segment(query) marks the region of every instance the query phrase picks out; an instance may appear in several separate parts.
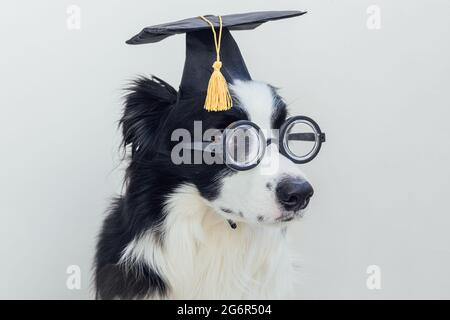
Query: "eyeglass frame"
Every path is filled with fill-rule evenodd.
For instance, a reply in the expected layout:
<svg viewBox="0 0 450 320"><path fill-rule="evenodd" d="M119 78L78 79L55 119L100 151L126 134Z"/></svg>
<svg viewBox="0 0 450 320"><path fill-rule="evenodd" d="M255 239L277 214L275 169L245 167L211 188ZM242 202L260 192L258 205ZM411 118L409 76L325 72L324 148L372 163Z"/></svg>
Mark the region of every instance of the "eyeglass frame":
<svg viewBox="0 0 450 320"><path fill-rule="evenodd" d="M232 123L225 128L221 133L222 141L201 141L191 143L187 143L182 148L196 151L200 151L212 153L221 152L223 156L224 163L233 170L242 171L247 171L259 165L265 153L266 147L277 140L278 149L280 153L295 163L300 164L308 163L314 159L320 151L322 143L326 142L326 136L324 132L322 132L318 124L312 119L306 116L297 115L289 118L284 122L280 128L280 133L278 139L274 138L267 139L258 125L249 120L239 120ZM265 142L260 145L262 149L258 158L255 163L244 167L230 163L227 160L226 148L227 138L227 132L243 125L247 125L253 127L258 133L261 142ZM287 132L296 121L303 121L312 128L316 132L306 133L296 133L289 135L294 137L292 140L305 141L314 141L316 144L311 155L307 154L308 158L302 159L290 153L289 147L285 144L288 139L284 138ZM212 147L220 146L221 144L223 150L219 151L215 149L211 150Z"/></svg>

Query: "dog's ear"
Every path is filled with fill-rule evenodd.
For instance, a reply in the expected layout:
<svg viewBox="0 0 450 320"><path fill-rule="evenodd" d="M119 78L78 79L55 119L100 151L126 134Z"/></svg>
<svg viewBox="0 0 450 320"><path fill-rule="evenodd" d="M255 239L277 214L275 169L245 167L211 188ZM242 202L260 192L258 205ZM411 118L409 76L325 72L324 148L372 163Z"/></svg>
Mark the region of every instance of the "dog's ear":
<svg viewBox="0 0 450 320"><path fill-rule="evenodd" d="M127 94L125 98L125 105L120 124L122 128L124 148L130 144L133 155L139 150L140 153L150 150L159 142L157 140L159 129L170 110L170 107L176 102L177 96L177 92L174 88L164 81L154 76L150 78L141 77L134 81L127 90Z"/></svg>

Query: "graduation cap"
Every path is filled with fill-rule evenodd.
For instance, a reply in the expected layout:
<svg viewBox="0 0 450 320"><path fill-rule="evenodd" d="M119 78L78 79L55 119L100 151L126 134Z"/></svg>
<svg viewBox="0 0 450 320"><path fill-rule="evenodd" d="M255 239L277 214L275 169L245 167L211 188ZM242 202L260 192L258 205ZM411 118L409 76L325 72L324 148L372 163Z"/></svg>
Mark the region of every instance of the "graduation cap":
<svg viewBox="0 0 450 320"><path fill-rule="evenodd" d="M297 11L266 11L220 16L206 15L148 27L127 41L127 44L137 44L154 43L176 34L186 34L186 58L179 93L179 99L206 92L205 109L209 111L223 111L231 108L232 102L227 83L231 83L235 80L251 80L251 78L237 44L230 33L231 30L251 30L268 21L277 20L299 16L307 12Z"/></svg>

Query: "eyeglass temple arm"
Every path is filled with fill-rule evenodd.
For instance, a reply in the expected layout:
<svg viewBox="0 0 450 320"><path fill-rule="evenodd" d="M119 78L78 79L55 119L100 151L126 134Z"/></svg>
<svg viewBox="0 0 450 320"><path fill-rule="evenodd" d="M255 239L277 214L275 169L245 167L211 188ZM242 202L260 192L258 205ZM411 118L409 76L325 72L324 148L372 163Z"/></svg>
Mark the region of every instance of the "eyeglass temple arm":
<svg viewBox="0 0 450 320"><path fill-rule="evenodd" d="M311 141L316 141L316 134L314 133L292 133L288 135L288 140ZM320 142L325 142L326 140L325 133L320 133L319 136Z"/></svg>
<svg viewBox="0 0 450 320"><path fill-rule="evenodd" d="M212 152L216 152L221 150L213 150L214 147L221 146L221 144L214 144L214 142L209 142L205 141L201 142L199 141L195 141L197 142L187 143L183 143L182 147L185 149L199 151Z"/></svg>

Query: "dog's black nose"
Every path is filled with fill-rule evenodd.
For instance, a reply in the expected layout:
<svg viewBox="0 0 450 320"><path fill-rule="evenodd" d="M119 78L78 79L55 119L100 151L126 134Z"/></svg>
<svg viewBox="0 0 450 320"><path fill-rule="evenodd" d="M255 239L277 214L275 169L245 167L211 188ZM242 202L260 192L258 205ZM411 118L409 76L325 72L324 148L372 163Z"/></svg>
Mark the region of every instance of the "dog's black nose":
<svg viewBox="0 0 450 320"><path fill-rule="evenodd" d="M276 195L278 200L286 211L297 211L306 208L314 192L312 186L306 181L302 179L298 178L287 178L279 182L276 188Z"/></svg>

